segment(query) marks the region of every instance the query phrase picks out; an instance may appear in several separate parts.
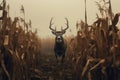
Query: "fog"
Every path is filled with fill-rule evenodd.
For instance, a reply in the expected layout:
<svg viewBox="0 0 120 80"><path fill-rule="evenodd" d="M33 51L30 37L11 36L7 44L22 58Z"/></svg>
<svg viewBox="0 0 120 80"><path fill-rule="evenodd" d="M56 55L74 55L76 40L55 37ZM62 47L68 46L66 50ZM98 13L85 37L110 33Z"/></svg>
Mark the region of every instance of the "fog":
<svg viewBox="0 0 120 80"><path fill-rule="evenodd" d="M33 29L37 28L38 32L38 35L41 37L53 37L53 36L48 26L49 26L49 22L51 17L54 17L53 23L54 21L54 26L57 26L57 28L59 31L61 26L65 26L65 19L63 18L67 17L69 19L69 23L70 27L67 31L66 35L74 35L76 34L76 30L75 28L76 22L82 20L84 21L84 0L7 0L7 4L10 4L10 15L13 17L23 15L20 12L21 5L23 5L25 10L25 14L26 21L30 21L28 20L31 19L33 27ZM87 9L88 23L91 24L96 20L96 13L98 13L98 8L94 2L99 0L87 0ZM112 0L112 9L114 13L116 13L120 11L120 7L117 6L119 6L120 0ZM71 33L70 31L71 28Z"/></svg>

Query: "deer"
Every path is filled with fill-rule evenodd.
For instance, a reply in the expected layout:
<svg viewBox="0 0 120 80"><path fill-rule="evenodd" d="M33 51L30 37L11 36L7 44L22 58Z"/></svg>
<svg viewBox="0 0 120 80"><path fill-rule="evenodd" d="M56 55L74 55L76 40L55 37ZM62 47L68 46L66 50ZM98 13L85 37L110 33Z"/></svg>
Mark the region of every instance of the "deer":
<svg viewBox="0 0 120 80"><path fill-rule="evenodd" d="M49 27L53 35L55 35L54 49L55 56L58 63L58 58L63 57L61 58L61 62L62 64L64 60L67 47L67 45L66 41L63 37L63 34L65 34L67 29L69 28L69 23L67 18L65 18L65 19L67 23L66 24L66 28L63 29L61 26L61 31L57 31L55 26L55 29L52 28L52 25L55 23L52 23L53 18L51 18Z"/></svg>

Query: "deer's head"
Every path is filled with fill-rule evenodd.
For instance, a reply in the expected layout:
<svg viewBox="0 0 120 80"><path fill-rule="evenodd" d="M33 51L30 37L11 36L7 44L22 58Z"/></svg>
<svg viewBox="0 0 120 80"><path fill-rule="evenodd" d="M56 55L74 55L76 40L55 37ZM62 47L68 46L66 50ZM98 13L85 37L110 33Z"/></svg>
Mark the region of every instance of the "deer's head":
<svg viewBox="0 0 120 80"><path fill-rule="evenodd" d="M66 31L69 27L69 23L67 18L65 18L66 20L66 24L65 22L66 26L64 29L61 27L61 31L57 31L55 26L55 29L52 28L52 25L55 23L52 23L53 18L51 18L49 27L52 31L52 32L56 37L56 42L62 42L63 40L63 39L62 35L65 34Z"/></svg>

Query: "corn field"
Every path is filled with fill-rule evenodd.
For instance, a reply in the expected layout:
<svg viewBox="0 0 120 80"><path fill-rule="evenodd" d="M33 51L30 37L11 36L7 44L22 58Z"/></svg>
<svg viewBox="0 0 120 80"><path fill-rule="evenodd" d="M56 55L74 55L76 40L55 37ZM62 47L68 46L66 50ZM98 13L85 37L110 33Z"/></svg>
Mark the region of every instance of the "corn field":
<svg viewBox="0 0 120 80"><path fill-rule="evenodd" d="M85 21L80 20L82 21L76 23L77 34L73 37L74 36L65 36L65 38L67 42L67 49L64 61L64 63L62 64L57 63L55 58L53 49L54 45L54 39L52 38L48 38L44 39L39 37L37 32L37 28L34 32L33 29L31 20L27 22L25 19L25 11L23 5L20 9L23 15L23 19L22 17L15 17L13 21L9 15L9 5L7 10L4 8L7 6L5 0L3 0L3 5L1 6L0 4L0 10L3 11L1 16L0 19L0 80L120 80L120 33L119 29L117 25L119 21L119 19L120 13L113 13L112 10L111 2L105 2L105 0L100 0L104 3L103 7L99 2L95 2L100 12L100 15L97 14L97 20L92 23L94 24L90 25L87 22L87 11L85 11ZM110 5L107 9L106 5Z"/></svg>

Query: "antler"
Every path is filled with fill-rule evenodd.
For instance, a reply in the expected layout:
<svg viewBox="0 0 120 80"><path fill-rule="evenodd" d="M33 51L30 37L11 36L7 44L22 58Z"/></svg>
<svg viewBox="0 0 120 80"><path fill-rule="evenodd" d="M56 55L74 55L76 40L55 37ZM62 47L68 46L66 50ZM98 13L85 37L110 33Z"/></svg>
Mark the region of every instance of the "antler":
<svg viewBox="0 0 120 80"><path fill-rule="evenodd" d="M52 23L53 17L52 17L50 21L50 23L49 28L53 31L57 31L51 27L54 23Z"/></svg>
<svg viewBox="0 0 120 80"><path fill-rule="evenodd" d="M69 27L69 23L67 18L65 18L67 23L64 23L68 26L64 29L62 29L62 31L66 31Z"/></svg>

